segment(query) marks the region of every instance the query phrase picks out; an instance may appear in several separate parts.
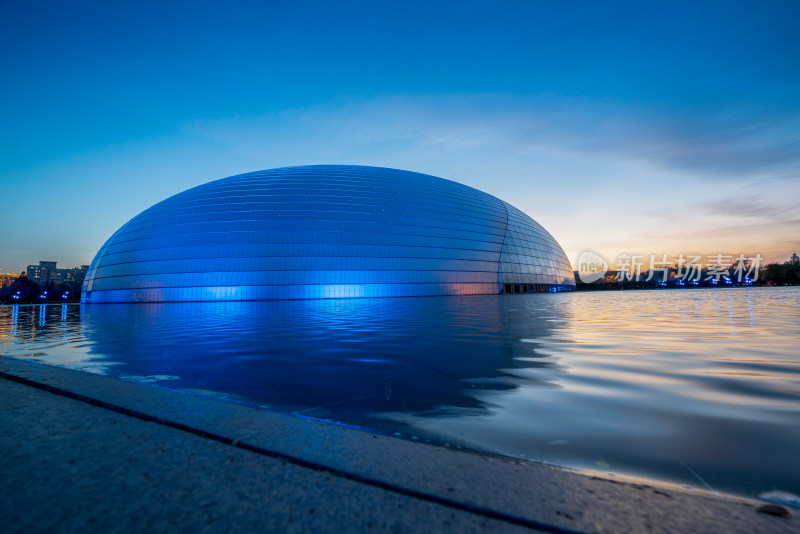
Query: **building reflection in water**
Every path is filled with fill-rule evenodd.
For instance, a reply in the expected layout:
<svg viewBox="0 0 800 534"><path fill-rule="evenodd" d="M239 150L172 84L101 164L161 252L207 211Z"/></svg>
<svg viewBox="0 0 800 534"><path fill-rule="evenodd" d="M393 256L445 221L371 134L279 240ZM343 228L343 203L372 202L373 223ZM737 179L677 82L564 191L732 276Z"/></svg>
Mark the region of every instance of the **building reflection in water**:
<svg viewBox="0 0 800 534"><path fill-rule="evenodd" d="M513 375L515 369L554 366L550 358L516 358L514 347L520 343L519 335L502 326L503 307L509 303L501 297L411 298L155 304L85 306L86 335L92 342L92 352L114 360L113 374L171 380L169 387L226 393L271 408L318 417L343 417L356 422L379 412L428 412L445 409L478 413L487 408L470 391L476 389L500 392L517 388ZM546 306L534 317L527 315L526 337L546 338L553 326L554 307Z"/></svg>

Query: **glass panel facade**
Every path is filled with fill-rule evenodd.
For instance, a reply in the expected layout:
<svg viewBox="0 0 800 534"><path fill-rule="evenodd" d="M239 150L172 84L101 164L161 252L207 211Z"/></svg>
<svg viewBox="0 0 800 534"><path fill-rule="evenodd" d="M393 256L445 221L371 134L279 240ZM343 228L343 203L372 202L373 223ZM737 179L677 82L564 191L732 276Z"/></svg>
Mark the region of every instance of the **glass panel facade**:
<svg viewBox="0 0 800 534"><path fill-rule="evenodd" d="M552 288L565 289L574 288L575 284L572 268L567 256L552 236L538 223L523 212L504 202L508 215L508 222L500 260L500 280L504 292L532 292ZM504 286L509 285L534 285L529 288L518 288L508 291Z"/></svg>
<svg viewBox="0 0 800 534"><path fill-rule="evenodd" d="M561 248L547 232L527 215L490 195L453 181L401 170L354 166L309 166L266 170L222 179L182 192L142 212L119 229L101 248L86 274L82 302L132 302L287 299L485 294L504 292L507 284L565 288L575 287L571 268Z"/></svg>

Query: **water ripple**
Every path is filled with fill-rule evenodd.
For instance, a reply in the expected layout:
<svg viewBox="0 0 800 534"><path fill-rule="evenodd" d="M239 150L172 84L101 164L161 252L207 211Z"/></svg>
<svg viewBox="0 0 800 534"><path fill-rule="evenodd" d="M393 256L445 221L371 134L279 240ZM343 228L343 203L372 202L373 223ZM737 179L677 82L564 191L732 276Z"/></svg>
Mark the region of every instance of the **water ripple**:
<svg viewBox="0 0 800 534"><path fill-rule="evenodd" d="M0 350L3 354L205 394L375 429L571 466L642 475L752 495L776 489L800 494L800 288L722 288L712 289L431 298L175 304L16 306L0 307Z"/></svg>

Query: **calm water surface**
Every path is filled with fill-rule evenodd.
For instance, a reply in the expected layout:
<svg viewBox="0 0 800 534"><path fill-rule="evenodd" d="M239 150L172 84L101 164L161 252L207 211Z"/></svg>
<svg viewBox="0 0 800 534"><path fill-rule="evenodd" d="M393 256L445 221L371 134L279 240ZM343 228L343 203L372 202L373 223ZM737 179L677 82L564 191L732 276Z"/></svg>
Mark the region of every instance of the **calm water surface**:
<svg viewBox="0 0 800 534"><path fill-rule="evenodd" d="M222 303L16 306L0 307L0 354L235 400L310 417L327 419L390 433L569 466L650 477L695 486L750 495L774 489L800 493L800 288L722 288L710 289L454 297Z"/></svg>

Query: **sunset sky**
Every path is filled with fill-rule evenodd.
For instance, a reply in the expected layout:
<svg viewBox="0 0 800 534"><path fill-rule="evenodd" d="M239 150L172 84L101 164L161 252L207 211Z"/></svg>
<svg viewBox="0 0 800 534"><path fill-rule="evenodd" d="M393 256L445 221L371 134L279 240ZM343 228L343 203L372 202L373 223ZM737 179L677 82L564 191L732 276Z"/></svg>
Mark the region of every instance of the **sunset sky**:
<svg viewBox="0 0 800 534"><path fill-rule="evenodd" d="M258 169L322 163L385 166L421 172L465 183L510 202L540 222L562 245L573 263L579 250L592 247L612 259L620 253L760 253L769 261L785 261L800 245L800 1L779 2L494 2L457 4L452 2L3 2L0 6L0 271L18 271L39 260L56 260L62 268L89 263L102 243L128 219L166 197L211 180Z"/></svg>

